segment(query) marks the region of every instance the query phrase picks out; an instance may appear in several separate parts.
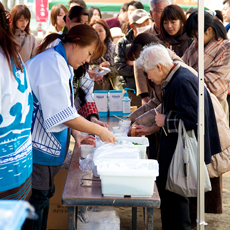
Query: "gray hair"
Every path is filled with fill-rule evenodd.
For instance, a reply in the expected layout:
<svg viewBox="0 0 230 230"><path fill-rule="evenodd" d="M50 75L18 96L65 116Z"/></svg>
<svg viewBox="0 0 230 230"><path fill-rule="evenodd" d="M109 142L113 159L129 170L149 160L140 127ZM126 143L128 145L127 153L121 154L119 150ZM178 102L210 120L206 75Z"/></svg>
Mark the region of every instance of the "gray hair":
<svg viewBox="0 0 230 230"><path fill-rule="evenodd" d="M158 44L154 45L145 47L144 48L139 57L136 61L136 64L137 68L143 69L147 71L154 68L159 64L160 64L165 67L166 67L173 64L173 60L171 59L167 50L164 46L160 44Z"/></svg>
<svg viewBox="0 0 230 230"><path fill-rule="evenodd" d="M169 0L150 0L149 4L151 12L152 11L155 9L155 4L159 3L160 2L168 2L166 3L170 4Z"/></svg>

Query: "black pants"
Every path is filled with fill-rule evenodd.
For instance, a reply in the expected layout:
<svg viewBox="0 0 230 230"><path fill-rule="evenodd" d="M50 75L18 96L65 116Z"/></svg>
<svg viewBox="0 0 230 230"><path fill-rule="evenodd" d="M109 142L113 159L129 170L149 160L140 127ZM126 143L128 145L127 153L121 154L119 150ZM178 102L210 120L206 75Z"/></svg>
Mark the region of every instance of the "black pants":
<svg viewBox="0 0 230 230"><path fill-rule="evenodd" d="M154 133L148 136L145 137L147 137L149 141L148 154L148 159L156 159L156 161L158 157L157 154L158 150L159 138L159 131L158 133Z"/></svg>
<svg viewBox="0 0 230 230"><path fill-rule="evenodd" d="M157 184L160 197L161 201L161 212L162 226L162 230L191 230L191 224L189 208L189 199L169 191L165 189L166 182L167 178L167 174L164 174L157 177Z"/></svg>
<svg viewBox="0 0 230 230"><path fill-rule="evenodd" d="M32 189L32 195L29 200L29 202L35 209L35 211L39 218L37 220L33 220L27 219L26 220L22 228L22 230L46 230L48 216L49 208L49 199L54 195L55 187L54 185L53 188L48 190L40 190Z"/></svg>

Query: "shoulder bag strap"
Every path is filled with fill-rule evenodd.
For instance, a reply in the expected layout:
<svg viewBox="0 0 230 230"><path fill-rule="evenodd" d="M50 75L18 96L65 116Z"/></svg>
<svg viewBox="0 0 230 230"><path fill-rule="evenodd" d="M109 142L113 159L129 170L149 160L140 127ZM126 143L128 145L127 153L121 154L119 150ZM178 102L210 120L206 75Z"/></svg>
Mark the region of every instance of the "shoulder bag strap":
<svg viewBox="0 0 230 230"><path fill-rule="evenodd" d="M23 47L25 43L27 37L27 33L26 33L24 38L21 44L21 47Z"/></svg>

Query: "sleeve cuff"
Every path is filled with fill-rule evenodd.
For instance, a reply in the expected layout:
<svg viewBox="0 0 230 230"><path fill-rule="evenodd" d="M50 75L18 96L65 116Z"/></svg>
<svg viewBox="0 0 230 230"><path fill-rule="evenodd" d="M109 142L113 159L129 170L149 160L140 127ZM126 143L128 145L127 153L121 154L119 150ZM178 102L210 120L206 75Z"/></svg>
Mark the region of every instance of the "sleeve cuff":
<svg viewBox="0 0 230 230"><path fill-rule="evenodd" d="M63 124L65 122L69 120L70 120L74 119L79 116L75 108L71 107L67 107L66 109L60 112L45 120L44 121L44 127L47 132L59 132L67 128L67 126Z"/></svg>
<svg viewBox="0 0 230 230"><path fill-rule="evenodd" d="M90 114L87 118L87 120L91 121L91 118L94 117L99 120L99 115L97 114Z"/></svg>
<svg viewBox="0 0 230 230"><path fill-rule="evenodd" d="M179 118L178 117L176 112L171 110L166 116L165 121L165 127L168 133L178 133Z"/></svg>
<svg viewBox="0 0 230 230"><path fill-rule="evenodd" d="M92 114L97 114L98 116L98 110L96 106L96 103L94 102L86 102L78 111L79 114L83 116L83 117L87 119L89 115L90 116Z"/></svg>
<svg viewBox="0 0 230 230"><path fill-rule="evenodd" d="M149 93L145 92L146 93L142 93L139 95L141 98L142 99L146 97L149 97Z"/></svg>

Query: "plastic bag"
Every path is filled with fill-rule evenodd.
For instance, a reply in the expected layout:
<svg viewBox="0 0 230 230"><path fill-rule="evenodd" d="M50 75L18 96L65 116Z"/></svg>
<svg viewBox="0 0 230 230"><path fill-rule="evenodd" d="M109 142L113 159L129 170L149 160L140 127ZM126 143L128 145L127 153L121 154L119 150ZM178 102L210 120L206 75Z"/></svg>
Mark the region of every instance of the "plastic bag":
<svg viewBox="0 0 230 230"><path fill-rule="evenodd" d="M79 168L84 172L90 172L92 169L94 165L93 162L93 153L89 154L88 154L85 159L81 160L83 159L79 159Z"/></svg>
<svg viewBox="0 0 230 230"><path fill-rule="evenodd" d="M95 150L93 160L93 169L92 167L93 174L95 177L99 177L98 173L97 172L97 165L101 160L110 159L140 159L140 153L139 149L129 148L128 147L128 146L115 145L110 143L108 144L109 143L105 144Z"/></svg>
<svg viewBox="0 0 230 230"><path fill-rule="evenodd" d="M94 153L94 157L93 158L94 162L102 158L106 158L131 159L139 159L140 152L138 148L134 149L135 148L129 148L129 146L115 145L110 143L108 144L102 145L101 147L96 149ZM129 144L132 145L132 143Z"/></svg>
<svg viewBox="0 0 230 230"><path fill-rule="evenodd" d="M88 211L87 211L89 218L89 222L87 223L85 223L81 222L78 218L77 225L77 229L82 230L120 230L120 219L117 213L113 207L99 207L95 206L97 207L93 207Z"/></svg>
<svg viewBox="0 0 230 230"><path fill-rule="evenodd" d="M197 140L195 136L194 130L190 131L186 131L184 124L182 120L179 121L178 135L178 139L175 151L169 168L168 173L166 185L166 189L170 191L178 194L185 197L197 197L197 165L198 145ZM204 166L204 188L205 192L211 191L211 185L207 169L205 162L203 162Z"/></svg>

